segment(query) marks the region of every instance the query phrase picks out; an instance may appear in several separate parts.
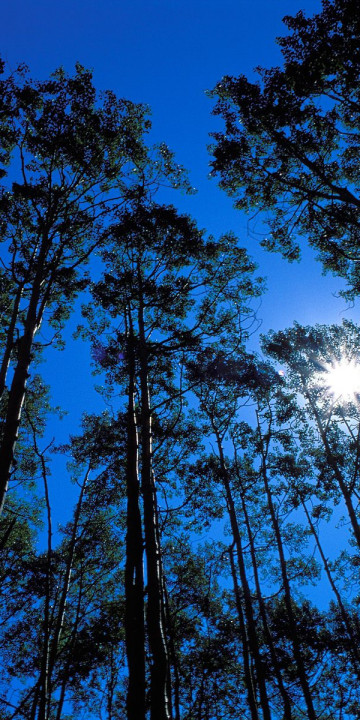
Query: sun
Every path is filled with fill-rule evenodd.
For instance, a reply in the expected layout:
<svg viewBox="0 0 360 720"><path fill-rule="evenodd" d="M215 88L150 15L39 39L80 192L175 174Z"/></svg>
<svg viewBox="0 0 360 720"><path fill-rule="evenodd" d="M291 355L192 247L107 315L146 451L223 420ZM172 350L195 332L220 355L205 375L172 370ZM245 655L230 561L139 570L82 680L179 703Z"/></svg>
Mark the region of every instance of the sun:
<svg viewBox="0 0 360 720"><path fill-rule="evenodd" d="M353 361L344 359L326 367L325 372L322 374L324 382L328 388L329 392L336 397L341 397L349 400L360 394L360 366Z"/></svg>

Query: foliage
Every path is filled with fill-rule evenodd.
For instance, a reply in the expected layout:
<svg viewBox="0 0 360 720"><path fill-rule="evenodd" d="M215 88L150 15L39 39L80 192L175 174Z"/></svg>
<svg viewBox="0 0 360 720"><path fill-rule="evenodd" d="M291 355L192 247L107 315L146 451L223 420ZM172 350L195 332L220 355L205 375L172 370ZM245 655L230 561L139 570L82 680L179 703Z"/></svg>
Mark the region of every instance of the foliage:
<svg viewBox="0 0 360 720"><path fill-rule="evenodd" d="M212 174L220 176L220 186L233 198L237 208L262 212L271 232L264 235L263 245L269 249L281 251L290 261L300 256L300 237L305 237L315 249L325 269L343 276L348 284L348 297L359 293L358 263L359 255L359 58L358 54L359 18L352 0L324 0L322 12L308 19L301 10L293 17L283 18L290 34L278 40L284 59L282 68L258 69L259 80L253 84L244 76L223 78L210 95L218 99L214 112L224 118L225 130L214 134Z"/></svg>
<svg viewBox="0 0 360 720"><path fill-rule="evenodd" d="M70 720L83 717L105 720L216 720L351 720L359 717L360 416L357 394L334 396L326 376L330 368L345 358L358 365L360 340L357 324L287 328L262 338L262 357L253 350L251 337L259 325L253 303L264 289L255 265L231 231L216 239L198 228L194 219L162 201L161 186L190 192L187 175L164 143L150 149L144 142L149 126L146 108L95 90L90 73L79 65L72 77L59 68L46 82L31 81L26 67L0 77L0 156L3 263L0 268L1 340L1 474L3 511L0 517L0 712L4 720ZM229 77L216 87L217 111L226 118L226 134L217 134L214 169L240 208L265 207L271 212L272 244L294 260L302 234L316 247L326 267L347 277L351 294L357 292L358 76L357 49L358 19L349 0L324 0L322 12L309 21L301 13L285 21L292 34L282 41L284 68L260 72L259 84ZM84 303L76 341L88 341L104 411L90 413L84 402L82 429L69 428L69 440L61 445L50 434L51 395L40 375L40 359L47 354L40 327L60 349L65 341L64 330L78 294ZM63 494L70 511L56 529L52 499L55 488ZM336 531L340 547L330 546Z"/></svg>

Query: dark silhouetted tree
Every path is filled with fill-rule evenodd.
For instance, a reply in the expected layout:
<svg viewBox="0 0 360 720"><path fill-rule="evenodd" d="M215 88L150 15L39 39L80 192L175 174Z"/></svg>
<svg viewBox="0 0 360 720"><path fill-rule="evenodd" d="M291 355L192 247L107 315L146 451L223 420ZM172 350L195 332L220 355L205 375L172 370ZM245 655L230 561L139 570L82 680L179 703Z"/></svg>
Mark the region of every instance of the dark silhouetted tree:
<svg viewBox="0 0 360 720"><path fill-rule="evenodd" d="M302 237L314 247L325 268L346 278L349 295L359 294L360 237L359 233L360 211L359 182L359 80L360 72L359 49L360 21L354 0L324 0L321 12L308 19L301 10L293 17L283 18L291 34L278 40L284 57L283 66L270 69L258 69L259 81L251 82L244 76L223 78L211 94L218 99L214 112L225 120L225 130L214 134L212 173L220 176L220 186L233 198L237 208L260 213L269 227L269 232L264 232L263 245L272 250L280 250L290 261L300 255L299 238Z"/></svg>

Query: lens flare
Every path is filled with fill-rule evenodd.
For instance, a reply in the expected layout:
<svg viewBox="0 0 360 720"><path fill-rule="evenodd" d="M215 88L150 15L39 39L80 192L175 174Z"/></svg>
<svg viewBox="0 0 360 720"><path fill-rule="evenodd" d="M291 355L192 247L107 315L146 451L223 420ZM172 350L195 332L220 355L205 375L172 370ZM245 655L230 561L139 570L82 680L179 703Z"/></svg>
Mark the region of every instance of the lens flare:
<svg viewBox="0 0 360 720"><path fill-rule="evenodd" d="M344 359L326 367L326 370L323 374L324 382L332 395L346 399L351 399L360 394L360 366L353 361L346 360Z"/></svg>

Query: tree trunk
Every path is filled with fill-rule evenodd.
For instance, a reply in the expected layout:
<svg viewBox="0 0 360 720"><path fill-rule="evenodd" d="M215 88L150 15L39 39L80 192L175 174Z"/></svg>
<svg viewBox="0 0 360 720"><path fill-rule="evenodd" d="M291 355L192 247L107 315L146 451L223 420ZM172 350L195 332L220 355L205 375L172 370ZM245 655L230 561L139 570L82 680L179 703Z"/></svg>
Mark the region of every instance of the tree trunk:
<svg viewBox="0 0 360 720"><path fill-rule="evenodd" d="M333 579L329 564L322 548L319 537L304 500L300 499L304 510L312 533L315 539L316 545L323 563L326 575L336 598L342 619L350 641L350 653L356 674L360 679L360 658L356 639L353 633L349 617L338 590Z"/></svg>
<svg viewBox="0 0 360 720"><path fill-rule="evenodd" d="M273 665L275 676L283 702L284 712L284 720L292 720L292 713L290 697L284 685L276 651L268 624L267 613L265 603L262 594L260 582L253 536L243 491L241 497L244 516L250 547L255 584L261 618L263 625L265 638L269 648L271 660Z"/></svg>
<svg viewBox="0 0 360 720"><path fill-rule="evenodd" d="M10 360L11 352L14 345L14 336L16 324L18 318L19 308L23 290L23 283L21 283L18 288L15 298L8 330L6 338L6 342L0 370L0 398L2 397L6 383L6 378Z"/></svg>
<svg viewBox="0 0 360 720"><path fill-rule="evenodd" d="M156 493L155 482L152 466L152 430L150 401L148 381L148 356L146 342L142 301L140 299L139 314L139 359L141 410L141 486L143 497L148 600L147 605L147 626L151 657L150 712L151 720L171 720L171 692L169 686L169 656L167 644L162 569L162 563Z"/></svg>
<svg viewBox="0 0 360 720"><path fill-rule="evenodd" d="M71 651L70 651L65 665L62 669L63 679L61 685L60 693L56 713L56 720L61 720L66 691L69 680L69 671L71 663ZM81 577L77 605L76 614L71 633L70 644L70 649L72 650L78 631L83 591L83 583Z"/></svg>
<svg viewBox="0 0 360 720"><path fill-rule="evenodd" d="M360 528L357 516L352 501L351 493L348 488L341 472L338 466L336 459L333 454L327 438L325 430L323 426L317 409L309 393L305 389L304 393L308 400L315 417L318 428L325 450L326 458L329 465L333 471L344 499L346 505L356 541L360 550Z"/></svg>
<svg viewBox="0 0 360 720"><path fill-rule="evenodd" d="M63 585L58 608L56 621L49 648L48 669L48 695L51 699L52 689L52 681L60 640L64 626L65 614L73 566L74 555L77 539L77 535L81 512L84 495L87 484L90 471L89 467L84 479L80 492L75 512L74 521L70 541ZM39 715L39 720L42 720Z"/></svg>
<svg viewBox="0 0 360 720"><path fill-rule="evenodd" d="M6 416L4 426L2 441L0 449L0 514L2 513L4 505L14 457L14 453L18 435L22 409L25 395L27 380L29 376L28 372L30 364L33 339L35 332L35 325L29 324L19 344L19 359L14 374L10 390Z"/></svg>
<svg viewBox="0 0 360 720"><path fill-rule="evenodd" d="M22 408L24 402L27 382L29 375L29 368L32 356L32 349L34 336L41 322L41 317L38 316L38 306L41 299L41 295L45 261L49 246L48 238L44 237L40 248L35 275L22 337L19 342L18 359L15 369L9 393L8 403L0 449L0 514L2 513L8 486L20 424Z"/></svg>
<svg viewBox="0 0 360 720"><path fill-rule="evenodd" d="M261 471L263 480L273 529L275 536L280 564L281 574L283 584L285 605L289 622L290 638L292 646L299 679L306 705L309 720L317 720L317 716L313 704L312 697L297 631L295 616L293 610L291 592L285 556L279 524L276 514L268 481L266 467L266 454L263 447L261 451L262 457ZM260 432L260 423L258 426Z"/></svg>
<svg viewBox="0 0 360 720"><path fill-rule="evenodd" d="M47 479L47 469L43 454L38 451L35 432L33 427L34 439L36 453L41 461L44 486L44 491L47 514L47 558L46 581L46 593L44 607L44 631L43 654L41 666L40 683L40 694L38 720L48 720L50 713L50 701L51 701L49 677L50 641L51 624L50 621L51 613L52 569L52 518L49 491Z"/></svg>
<svg viewBox="0 0 360 720"><path fill-rule="evenodd" d="M166 616L166 625L169 636L169 649L170 661L173 671L174 681L172 687L173 687L174 703L174 720L180 720L181 715L180 710L180 676L178 659L174 642L173 629L173 625L170 612L170 606L166 582L165 578L164 589L164 593Z"/></svg>
<svg viewBox="0 0 360 720"><path fill-rule="evenodd" d="M264 720L271 720L271 714L268 699L265 678L264 665L261 658L256 630L251 594L247 578L245 565L242 548L241 536L238 524L235 506L231 490L228 471L226 465L220 436L213 424L213 427L216 437L222 474L222 479L225 491L228 510L231 527L237 554L239 573L244 596L244 603L250 652L254 662L262 712Z"/></svg>
<svg viewBox="0 0 360 720"><path fill-rule="evenodd" d="M250 662L249 647L249 643L247 634L240 593L236 571L232 546L229 550L230 565L233 582L235 599L239 622L240 633L243 649L244 673L245 684L247 691L247 696L252 720L259 720L259 716L257 707L256 692L254 685Z"/></svg>
<svg viewBox="0 0 360 720"><path fill-rule="evenodd" d="M126 474L127 510L126 552L125 575L125 638L129 677L129 682L127 696L127 720L145 720L146 689L145 680L145 628L144 605L143 550L142 524L139 503L138 439L135 404L135 360L132 333L128 340L128 365L129 373L128 406L127 449Z"/></svg>

